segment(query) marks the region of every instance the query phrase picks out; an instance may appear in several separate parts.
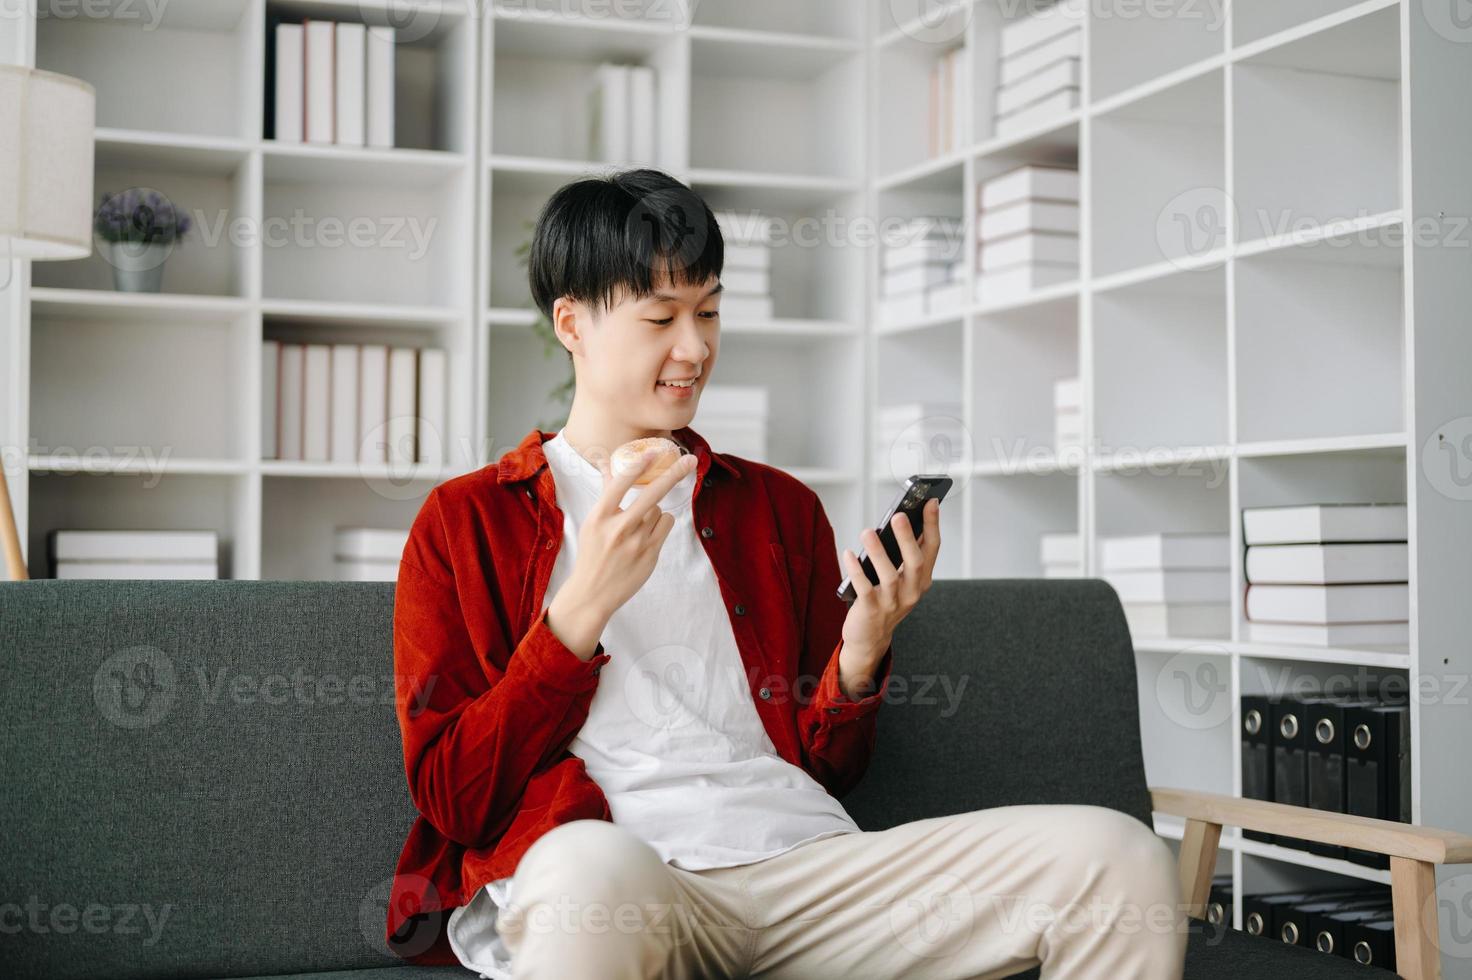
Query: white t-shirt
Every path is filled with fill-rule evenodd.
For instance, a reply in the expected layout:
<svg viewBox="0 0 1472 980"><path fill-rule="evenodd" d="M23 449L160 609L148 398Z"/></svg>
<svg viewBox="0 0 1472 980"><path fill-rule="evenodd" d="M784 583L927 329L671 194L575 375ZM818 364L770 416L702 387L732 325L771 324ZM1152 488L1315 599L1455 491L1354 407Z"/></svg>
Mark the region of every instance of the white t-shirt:
<svg viewBox="0 0 1472 980"><path fill-rule="evenodd" d="M607 798L614 821L651 845L666 863L687 870L735 866L774 856L808 841L861 830L844 809L811 775L779 756L758 715L715 574L693 524L692 503L695 475L692 470L661 499L659 507L677 517L649 580L612 617L600 637L610 658L602 667L586 721L569 746ZM602 472L576 452L560 433L543 444L564 518L564 537L545 597L548 604L568 578L576 558L579 527L602 491ZM494 880L448 917L449 942L463 965L495 980L510 980L510 955L494 926L497 910L509 902L511 877ZM644 488L632 487L620 504L629 507Z"/></svg>

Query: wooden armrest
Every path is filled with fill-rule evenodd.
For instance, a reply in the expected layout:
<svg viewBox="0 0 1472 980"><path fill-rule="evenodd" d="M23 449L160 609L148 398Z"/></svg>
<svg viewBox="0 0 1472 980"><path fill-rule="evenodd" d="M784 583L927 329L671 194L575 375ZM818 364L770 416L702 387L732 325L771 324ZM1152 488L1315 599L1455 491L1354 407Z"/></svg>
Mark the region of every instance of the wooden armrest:
<svg viewBox="0 0 1472 980"><path fill-rule="evenodd" d="M1472 863L1472 837L1455 832L1397 822L1193 790L1151 786L1152 806L1156 811L1209 824L1235 826L1251 830L1338 845L1434 864Z"/></svg>

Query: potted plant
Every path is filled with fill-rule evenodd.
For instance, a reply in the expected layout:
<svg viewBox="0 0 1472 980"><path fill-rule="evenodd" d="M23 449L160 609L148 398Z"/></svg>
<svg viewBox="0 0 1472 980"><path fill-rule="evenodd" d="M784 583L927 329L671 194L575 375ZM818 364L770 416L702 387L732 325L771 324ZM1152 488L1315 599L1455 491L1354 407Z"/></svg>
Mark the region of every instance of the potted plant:
<svg viewBox="0 0 1472 980"><path fill-rule="evenodd" d="M160 292L164 263L178 241L190 230L192 220L162 194L149 188L131 188L118 194L104 192L94 223L94 230L99 240L99 251L112 268L115 290L129 292Z"/></svg>

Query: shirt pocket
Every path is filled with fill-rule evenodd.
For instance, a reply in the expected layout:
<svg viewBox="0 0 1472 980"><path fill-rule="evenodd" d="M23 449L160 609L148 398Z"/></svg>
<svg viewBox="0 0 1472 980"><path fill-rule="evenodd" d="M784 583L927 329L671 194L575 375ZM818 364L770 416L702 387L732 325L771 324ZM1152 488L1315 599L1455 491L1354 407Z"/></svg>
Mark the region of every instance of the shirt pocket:
<svg viewBox="0 0 1472 980"><path fill-rule="evenodd" d="M771 541L770 548L778 580L784 585L793 628L799 639L806 616L806 610L811 574L811 560L806 556L790 552L780 543Z"/></svg>

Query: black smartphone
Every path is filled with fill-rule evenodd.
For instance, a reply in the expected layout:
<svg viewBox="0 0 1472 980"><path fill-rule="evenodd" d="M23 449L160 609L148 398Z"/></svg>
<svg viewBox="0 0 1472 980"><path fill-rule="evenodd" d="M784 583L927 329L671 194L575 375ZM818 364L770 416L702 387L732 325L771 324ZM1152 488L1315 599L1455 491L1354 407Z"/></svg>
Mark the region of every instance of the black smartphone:
<svg viewBox="0 0 1472 980"><path fill-rule="evenodd" d="M875 528L891 562L897 569L902 565L902 556L891 522L897 512L905 512L917 540L923 535L923 509L929 499L943 500L953 483L949 476L916 474L909 477ZM861 567L872 584L878 585L880 581L871 559L862 546L857 554ZM846 602L852 602L858 594L850 578L846 575L837 590L838 596Z"/></svg>

